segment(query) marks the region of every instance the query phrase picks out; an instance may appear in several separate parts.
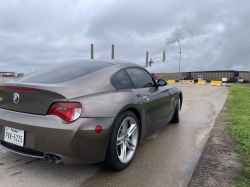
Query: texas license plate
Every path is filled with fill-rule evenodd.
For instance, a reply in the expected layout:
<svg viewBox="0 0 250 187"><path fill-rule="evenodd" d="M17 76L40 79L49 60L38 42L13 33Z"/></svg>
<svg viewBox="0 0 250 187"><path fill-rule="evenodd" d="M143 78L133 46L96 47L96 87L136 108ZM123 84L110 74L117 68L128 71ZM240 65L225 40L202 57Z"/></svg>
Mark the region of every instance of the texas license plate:
<svg viewBox="0 0 250 187"><path fill-rule="evenodd" d="M24 144L24 131L22 130L16 129L9 127L5 127L5 132L4 141L14 144L21 146L25 145Z"/></svg>

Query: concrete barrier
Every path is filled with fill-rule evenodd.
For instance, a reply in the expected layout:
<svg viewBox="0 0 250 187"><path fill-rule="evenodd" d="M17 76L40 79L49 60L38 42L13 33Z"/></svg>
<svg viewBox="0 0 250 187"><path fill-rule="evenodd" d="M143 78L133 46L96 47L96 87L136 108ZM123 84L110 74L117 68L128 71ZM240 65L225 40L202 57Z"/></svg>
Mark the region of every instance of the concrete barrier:
<svg viewBox="0 0 250 187"><path fill-rule="evenodd" d="M8 82L14 79L14 77L0 77L0 83L3 83Z"/></svg>
<svg viewBox="0 0 250 187"><path fill-rule="evenodd" d="M167 83L175 83L175 80L167 80Z"/></svg>
<svg viewBox="0 0 250 187"><path fill-rule="evenodd" d="M180 80L180 83L189 84L194 84L194 80Z"/></svg>
<svg viewBox="0 0 250 187"><path fill-rule="evenodd" d="M210 85L221 86L222 85L222 81L211 81Z"/></svg>
<svg viewBox="0 0 250 187"><path fill-rule="evenodd" d="M206 84L206 80L198 80L197 84L202 85Z"/></svg>

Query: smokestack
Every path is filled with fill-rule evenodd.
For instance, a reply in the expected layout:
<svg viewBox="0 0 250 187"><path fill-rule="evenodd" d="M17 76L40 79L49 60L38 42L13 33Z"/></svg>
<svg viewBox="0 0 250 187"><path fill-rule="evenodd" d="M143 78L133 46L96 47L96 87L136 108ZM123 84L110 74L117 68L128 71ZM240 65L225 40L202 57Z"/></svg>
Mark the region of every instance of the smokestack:
<svg viewBox="0 0 250 187"><path fill-rule="evenodd" d="M94 59L94 48L92 43L91 46L91 59Z"/></svg>
<svg viewBox="0 0 250 187"><path fill-rule="evenodd" d="M148 51L146 51L146 67L148 67Z"/></svg>
<svg viewBox="0 0 250 187"><path fill-rule="evenodd" d="M114 44L112 44L111 59L114 59Z"/></svg>
<svg viewBox="0 0 250 187"><path fill-rule="evenodd" d="M163 51L163 62L165 62L165 51Z"/></svg>

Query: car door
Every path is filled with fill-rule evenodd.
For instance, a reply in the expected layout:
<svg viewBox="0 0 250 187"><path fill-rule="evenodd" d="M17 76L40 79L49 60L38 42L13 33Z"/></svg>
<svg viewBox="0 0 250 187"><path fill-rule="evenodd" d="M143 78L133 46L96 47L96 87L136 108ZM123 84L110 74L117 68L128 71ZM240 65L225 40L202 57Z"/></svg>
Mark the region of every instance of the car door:
<svg viewBox="0 0 250 187"><path fill-rule="evenodd" d="M139 94L140 94L138 98L142 106L141 106L145 112L145 114L146 120L148 125L156 124L159 122L165 121L169 120L171 116L170 111L170 105L172 101L171 95L168 90L170 88L166 86L162 87L159 87L152 77L148 72L141 68L136 68L132 67L134 68L126 68L126 71L131 79L135 87Z"/></svg>

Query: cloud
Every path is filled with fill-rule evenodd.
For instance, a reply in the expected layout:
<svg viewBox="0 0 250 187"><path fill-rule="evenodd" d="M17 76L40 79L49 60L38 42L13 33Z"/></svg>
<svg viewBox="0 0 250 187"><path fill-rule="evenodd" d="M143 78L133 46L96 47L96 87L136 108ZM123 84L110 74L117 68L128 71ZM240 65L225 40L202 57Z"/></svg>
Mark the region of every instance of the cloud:
<svg viewBox="0 0 250 187"><path fill-rule="evenodd" d="M182 49L181 66L181 71L192 71L225 69L250 70L250 43L249 39L250 31L249 21L250 9L248 0L236 1L220 1L210 0L198 1L192 0L188 1L172 0L168 1L162 0L155 2L148 0L134 1L130 0L118 1L110 0L105 2L100 0L72 1L61 0L45 1L0 0L0 69L23 72L31 69L35 70L51 65L69 60L84 58L90 58L90 44L94 43L94 58L111 58L111 45L115 44L115 58L130 61L145 66L145 53L149 50L149 56L156 62L149 70L153 72L177 72L179 68L179 48L177 40L180 40ZM166 62L162 63L162 50L166 50Z"/></svg>
<svg viewBox="0 0 250 187"><path fill-rule="evenodd" d="M175 28L174 30L166 40L165 44L168 45L169 45L179 40L184 40L186 38L192 38L196 36L203 35L207 33L207 29L205 29L197 28L184 26L180 28Z"/></svg>

